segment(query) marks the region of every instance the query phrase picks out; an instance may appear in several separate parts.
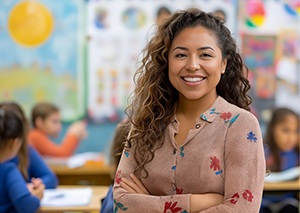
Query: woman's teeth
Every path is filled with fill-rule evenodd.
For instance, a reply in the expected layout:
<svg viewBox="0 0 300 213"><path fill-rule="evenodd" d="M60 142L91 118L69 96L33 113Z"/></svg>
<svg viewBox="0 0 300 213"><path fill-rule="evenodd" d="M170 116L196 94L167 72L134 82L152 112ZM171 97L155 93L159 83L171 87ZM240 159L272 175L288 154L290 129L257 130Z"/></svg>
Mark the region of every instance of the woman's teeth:
<svg viewBox="0 0 300 213"><path fill-rule="evenodd" d="M186 77L188 78L183 78L185 81L190 82L198 82L204 79L205 78L190 78Z"/></svg>

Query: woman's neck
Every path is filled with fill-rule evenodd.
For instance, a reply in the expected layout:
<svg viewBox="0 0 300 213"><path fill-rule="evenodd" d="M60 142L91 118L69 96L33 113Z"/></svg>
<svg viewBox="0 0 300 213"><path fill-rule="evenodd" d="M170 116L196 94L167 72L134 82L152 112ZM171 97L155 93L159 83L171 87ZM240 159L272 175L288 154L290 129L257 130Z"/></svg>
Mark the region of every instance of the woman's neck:
<svg viewBox="0 0 300 213"><path fill-rule="evenodd" d="M208 110L217 98L217 94L216 93L214 94L209 94L200 98L200 99L195 100L191 100L187 99L181 94L179 94L178 104L176 112L177 117L178 115L183 116L189 119L194 119L198 117L203 113Z"/></svg>

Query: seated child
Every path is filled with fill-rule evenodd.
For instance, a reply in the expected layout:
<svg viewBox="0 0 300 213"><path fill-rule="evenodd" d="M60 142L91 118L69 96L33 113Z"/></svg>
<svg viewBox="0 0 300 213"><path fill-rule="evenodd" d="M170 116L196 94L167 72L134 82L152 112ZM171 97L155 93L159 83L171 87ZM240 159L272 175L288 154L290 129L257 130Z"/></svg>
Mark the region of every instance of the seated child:
<svg viewBox="0 0 300 213"><path fill-rule="evenodd" d="M119 153L122 153L121 144L126 141L127 136L129 132L125 124L129 122L127 121L121 123L117 126L116 130L112 144L110 158L111 156L111 161L110 163L112 167L112 175L114 178L121 156ZM113 213L114 211L113 192L112 193L113 183L109 188L109 190L106 196L102 201L102 203L100 213Z"/></svg>
<svg viewBox="0 0 300 213"><path fill-rule="evenodd" d="M9 109L17 111L23 118L23 122L26 128L26 135L19 151L16 157L9 161L12 162L18 167L24 178L26 182L29 182L28 185L34 187L38 187L42 182L46 188L54 188L58 185L58 181L56 176L45 163L41 157L34 148L27 144L27 138L29 127L28 122L21 107L18 104L10 102L3 102L5 103L0 103L0 107Z"/></svg>
<svg viewBox="0 0 300 213"><path fill-rule="evenodd" d="M61 157L69 157L74 153L78 146L81 140L87 136L86 125L85 121L79 121L74 123L70 126L62 143L58 145L54 142L49 139L49 137L57 138L59 136L62 126L61 124L59 111L56 107L51 104L47 103L39 103L33 108L32 113L32 123L34 128L29 132L28 139L29 144L31 145L42 155Z"/></svg>
<svg viewBox="0 0 300 213"><path fill-rule="evenodd" d="M38 187L27 186L25 181L17 167L15 163L8 161L15 157L19 151L20 148L25 140L23 139L26 135L26 128L23 122L22 116L15 111L0 107L0 212L11 213L31 213L36 212L39 208L45 186L43 183L40 183Z"/></svg>
<svg viewBox="0 0 300 213"><path fill-rule="evenodd" d="M265 139L265 143L269 146L265 148L266 161L267 169L271 170L271 172L278 172L294 167L299 166L299 150L297 149L299 141L299 116L294 112L286 108L279 108L274 111L270 122L268 126ZM286 212L291 213L298 212L298 208L299 202L292 193L281 196L265 196L263 197L261 213L269 213L278 212L282 213Z"/></svg>

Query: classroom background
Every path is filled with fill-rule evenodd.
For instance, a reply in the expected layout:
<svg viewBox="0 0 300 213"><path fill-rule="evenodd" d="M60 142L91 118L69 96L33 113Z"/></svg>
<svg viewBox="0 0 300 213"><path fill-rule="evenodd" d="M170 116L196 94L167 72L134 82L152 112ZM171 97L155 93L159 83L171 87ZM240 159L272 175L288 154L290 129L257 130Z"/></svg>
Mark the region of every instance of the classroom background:
<svg viewBox="0 0 300 213"><path fill-rule="evenodd" d="M244 58L246 64L250 70L249 77L252 87L250 94L253 99L252 112L259 120L263 134L270 118L272 109L276 107L287 107L299 113L299 72L300 4L298 0L184 0L65 0L61 1L57 0L0 0L0 101L16 101L25 109L28 119L32 106L38 102L45 101L53 103L60 108L63 122L63 130L56 142L60 142L71 122L83 119L88 120L88 127L89 137L83 141L78 149L77 153L90 152L98 152L109 153L109 145L118 122L125 118L124 110L128 103L128 98L134 87L133 76L138 66L142 48L155 32L159 9L165 7L172 13L177 10L193 7L212 12L221 11L227 20L227 25L236 39Z"/></svg>

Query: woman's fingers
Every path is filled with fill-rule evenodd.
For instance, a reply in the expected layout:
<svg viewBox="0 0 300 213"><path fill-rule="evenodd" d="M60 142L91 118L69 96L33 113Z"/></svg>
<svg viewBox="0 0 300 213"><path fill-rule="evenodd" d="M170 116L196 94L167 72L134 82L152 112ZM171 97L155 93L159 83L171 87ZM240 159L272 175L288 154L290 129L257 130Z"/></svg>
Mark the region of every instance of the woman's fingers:
<svg viewBox="0 0 300 213"><path fill-rule="evenodd" d="M143 194L145 194L150 195L150 194L146 188L140 180L132 173L131 175L130 173L130 177L138 187L142 190Z"/></svg>
<svg viewBox="0 0 300 213"><path fill-rule="evenodd" d="M124 182L122 181L120 184L121 187L127 191L134 194L137 194L137 192L130 187Z"/></svg>
<svg viewBox="0 0 300 213"><path fill-rule="evenodd" d="M131 181L126 179L127 178L122 178L121 181L127 185L132 189L136 192L134 193L143 194L145 193L139 188L139 186L137 184Z"/></svg>

